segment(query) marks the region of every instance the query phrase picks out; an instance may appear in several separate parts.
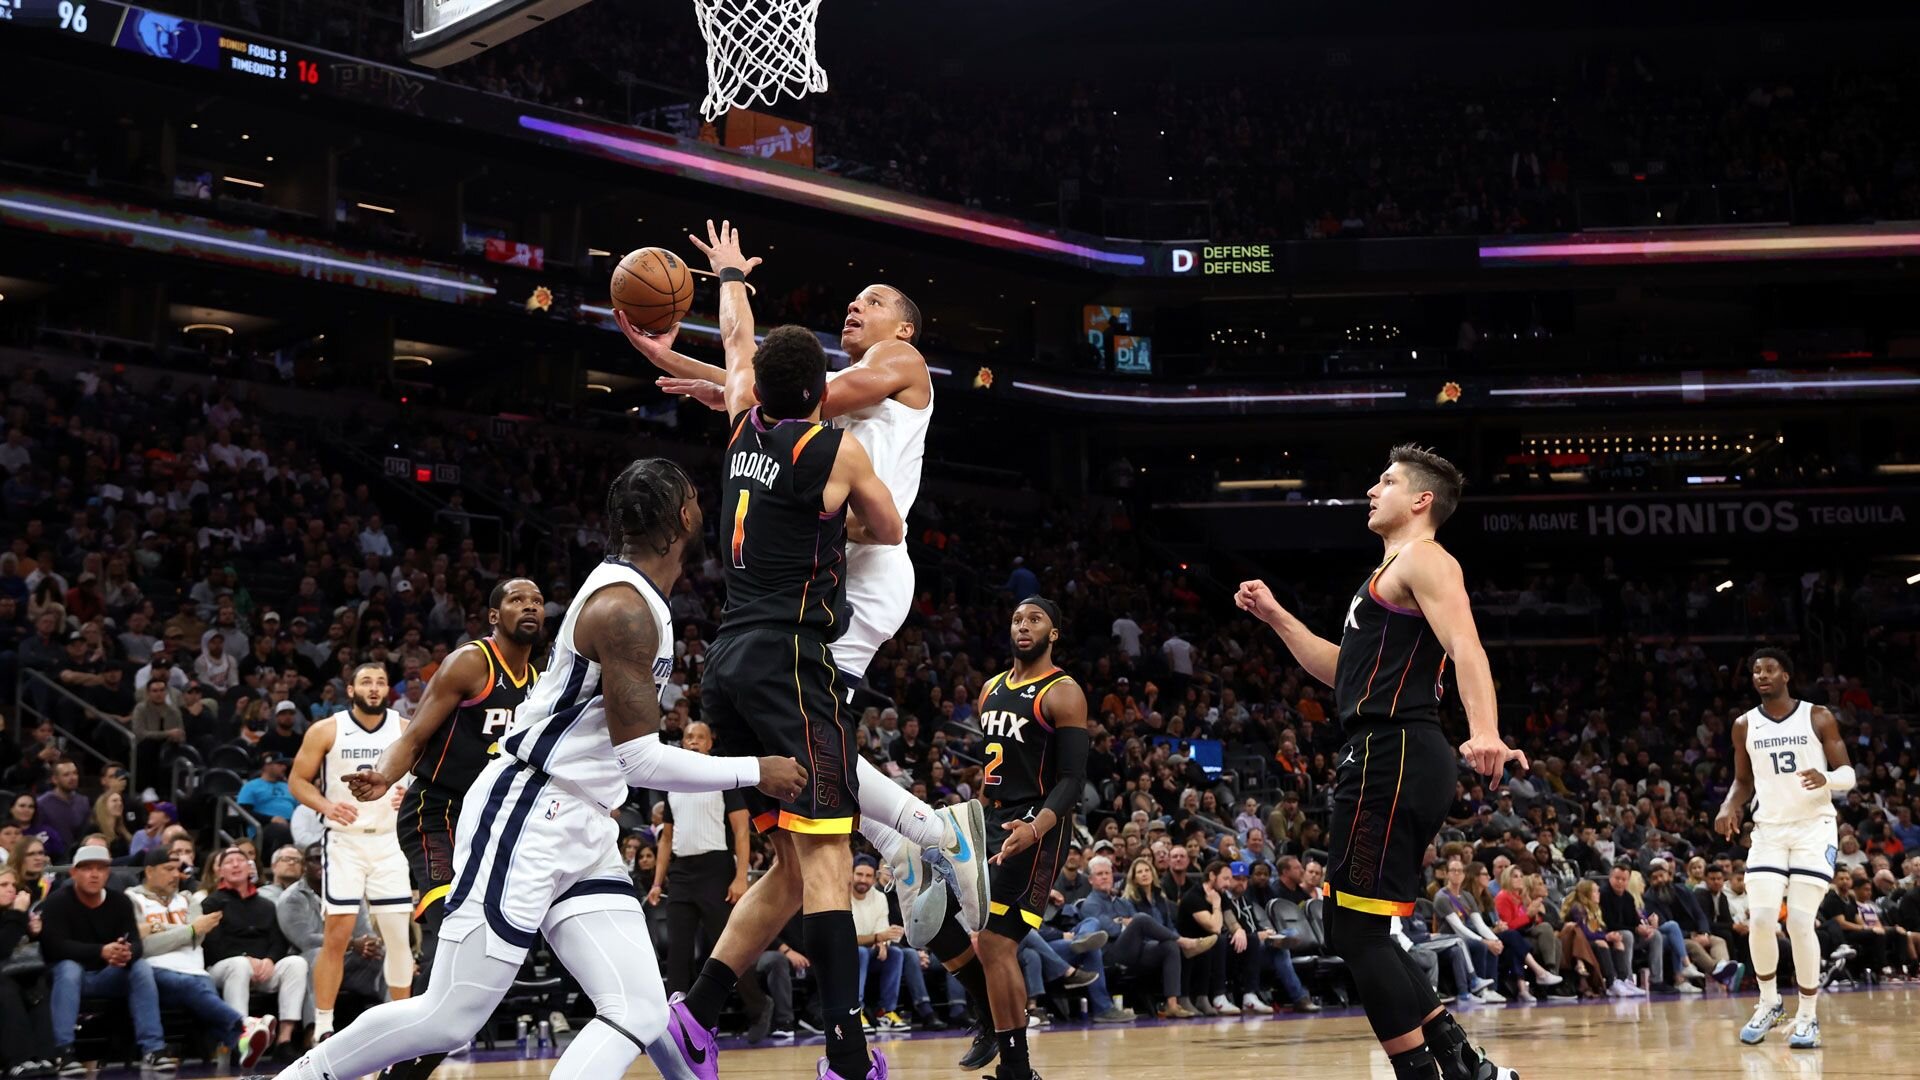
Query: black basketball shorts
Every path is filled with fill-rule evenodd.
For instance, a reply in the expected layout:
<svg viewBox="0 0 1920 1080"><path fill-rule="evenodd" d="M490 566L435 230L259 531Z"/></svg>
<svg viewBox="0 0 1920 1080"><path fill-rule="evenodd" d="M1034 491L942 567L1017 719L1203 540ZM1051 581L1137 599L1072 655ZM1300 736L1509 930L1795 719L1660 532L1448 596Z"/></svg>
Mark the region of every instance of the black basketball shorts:
<svg viewBox="0 0 1920 1080"><path fill-rule="evenodd" d="M1053 885L1060 871L1070 826L1063 822L1041 835L1039 842L998 864L989 864L989 906L984 928L1016 942L1041 924ZM1031 821L1041 808L1038 803L989 808L986 814L988 857L998 854L1006 839L1016 832L1025 835L1024 827L1010 832L1004 827L1008 822Z"/></svg>
<svg viewBox="0 0 1920 1080"><path fill-rule="evenodd" d="M1358 724L1338 753L1334 797L1329 829L1329 862L1326 879L1336 905L1374 914L1405 917L1411 915L1417 898L1424 896L1423 863L1425 851L1445 821L1459 774L1458 753L1436 723L1389 723Z"/></svg>
<svg viewBox="0 0 1920 1080"><path fill-rule="evenodd" d="M408 860L411 882L415 895L414 918L420 919L437 905L442 910L454 878L454 828L460 814L460 800L440 788L417 785L404 796L396 824L399 843Z"/></svg>
<svg viewBox="0 0 1920 1080"><path fill-rule="evenodd" d="M715 754L725 756L781 755L796 758L808 771L808 782L796 800L780 804L756 790L743 791L757 830L777 828L807 834L851 834L858 818L855 735L858 717L850 711L828 644L818 637L781 630L755 629L723 635L708 648L701 686L702 717L714 731Z"/></svg>

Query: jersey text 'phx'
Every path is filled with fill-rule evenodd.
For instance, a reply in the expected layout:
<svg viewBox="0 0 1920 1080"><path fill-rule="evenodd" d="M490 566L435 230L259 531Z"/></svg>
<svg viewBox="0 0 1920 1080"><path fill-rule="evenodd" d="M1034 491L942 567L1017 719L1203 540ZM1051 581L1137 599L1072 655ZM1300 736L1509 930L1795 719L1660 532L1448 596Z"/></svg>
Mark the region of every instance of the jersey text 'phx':
<svg viewBox="0 0 1920 1080"><path fill-rule="evenodd" d="M467 643L481 652L489 667L489 687L477 697L461 702L454 713L431 738L415 770L416 780L424 789L456 800L464 795L494 755L493 745L508 731L516 713L538 676L530 665L518 677L509 669L489 638Z"/></svg>
<svg viewBox="0 0 1920 1080"><path fill-rule="evenodd" d="M1053 729L1045 720L1042 704L1047 691L1070 676L1057 669L1035 679L1016 684L1010 671L996 676L988 684L978 719L986 738L982 796L997 805L1008 806L1042 801L1057 779L1058 761L1052 746Z"/></svg>

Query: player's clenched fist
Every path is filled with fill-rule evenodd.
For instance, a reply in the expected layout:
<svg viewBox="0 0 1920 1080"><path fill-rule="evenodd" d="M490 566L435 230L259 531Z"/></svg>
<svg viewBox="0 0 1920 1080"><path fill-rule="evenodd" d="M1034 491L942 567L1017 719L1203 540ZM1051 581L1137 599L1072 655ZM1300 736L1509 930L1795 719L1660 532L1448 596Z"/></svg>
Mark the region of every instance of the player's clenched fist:
<svg viewBox="0 0 1920 1080"><path fill-rule="evenodd" d="M804 788L808 777L807 770L791 757L768 756L759 758L761 778L756 788L767 796L784 802L796 799Z"/></svg>
<svg viewBox="0 0 1920 1080"><path fill-rule="evenodd" d="M1235 595L1235 603L1241 609L1255 615L1263 621L1270 623L1284 615L1284 610L1274 597L1265 582L1260 580L1243 581Z"/></svg>

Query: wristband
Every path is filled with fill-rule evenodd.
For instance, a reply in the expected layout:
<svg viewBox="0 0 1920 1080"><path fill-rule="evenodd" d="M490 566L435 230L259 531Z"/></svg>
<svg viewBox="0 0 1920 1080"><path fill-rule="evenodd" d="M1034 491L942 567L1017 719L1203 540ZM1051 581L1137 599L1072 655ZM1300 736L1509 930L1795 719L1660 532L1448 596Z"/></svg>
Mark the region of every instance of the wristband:
<svg viewBox="0 0 1920 1080"><path fill-rule="evenodd" d="M744 283L747 275L740 267L723 267L716 271L716 276L723 285L729 283Z"/></svg>
<svg viewBox="0 0 1920 1080"><path fill-rule="evenodd" d="M1857 780L1854 768L1850 765L1844 765L1826 772L1827 786L1836 792L1843 793L1852 789L1856 784Z"/></svg>

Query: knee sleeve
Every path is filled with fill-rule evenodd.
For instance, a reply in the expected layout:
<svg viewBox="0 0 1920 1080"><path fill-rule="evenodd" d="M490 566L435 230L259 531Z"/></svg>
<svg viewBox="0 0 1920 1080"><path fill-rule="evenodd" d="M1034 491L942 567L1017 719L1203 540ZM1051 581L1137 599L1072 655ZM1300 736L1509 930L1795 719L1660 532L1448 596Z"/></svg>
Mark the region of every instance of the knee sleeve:
<svg viewBox="0 0 1920 1080"><path fill-rule="evenodd" d="M1789 939L1793 954L1795 977L1804 993L1819 986L1822 972L1821 949L1816 930L1816 913L1826 894L1825 884L1815 879L1795 875L1787 887L1788 925Z"/></svg>
<svg viewBox="0 0 1920 1080"><path fill-rule="evenodd" d="M1780 907L1787 889L1787 880L1784 876L1769 872L1748 875L1748 894L1750 898L1750 922L1749 947L1756 977L1769 980L1777 977L1779 966L1779 948L1776 934L1780 918Z"/></svg>
<svg viewBox="0 0 1920 1080"><path fill-rule="evenodd" d="M1437 1000L1390 935L1390 918L1334 905L1327 913L1328 946L1345 960L1376 1038L1384 1042L1420 1029Z"/></svg>
<svg viewBox="0 0 1920 1080"><path fill-rule="evenodd" d="M634 1053L666 1034L666 999L643 915L636 911L595 911L566 919L545 929L556 957L571 973L594 1004L597 1017L615 1028ZM596 1075L620 1075L617 1070Z"/></svg>
<svg viewBox="0 0 1920 1080"><path fill-rule="evenodd" d="M401 911L375 913L373 920L384 945L384 974L389 987L411 986L415 971L409 932L410 919L408 913Z"/></svg>

